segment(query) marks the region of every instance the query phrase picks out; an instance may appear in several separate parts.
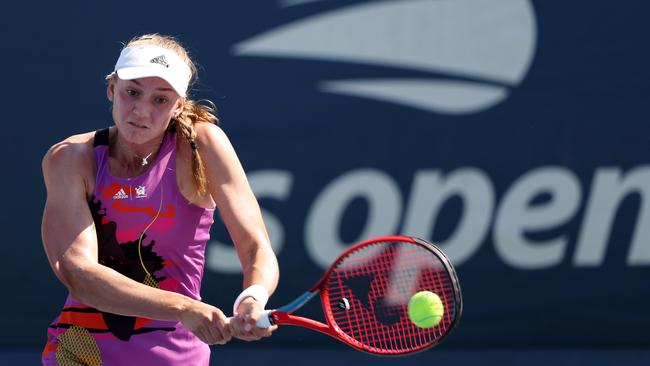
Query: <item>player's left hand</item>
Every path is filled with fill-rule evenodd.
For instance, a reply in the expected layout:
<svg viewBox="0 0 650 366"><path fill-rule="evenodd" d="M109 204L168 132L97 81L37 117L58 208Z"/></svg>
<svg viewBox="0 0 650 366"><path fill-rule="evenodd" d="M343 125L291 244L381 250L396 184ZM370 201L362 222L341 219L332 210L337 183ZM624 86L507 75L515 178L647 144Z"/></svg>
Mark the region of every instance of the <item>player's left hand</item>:
<svg viewBox="0 0 650 366"><path fill-rule="evenodd" d="M240 304L234 315L230 321L230 325L233 337L246 341L251 341L258 340L264 337L269 337L277 328L276 324L267 328L259 328L256 324L262 310L263 310L259 303L256 302L254 298L250 297L243 300Z"/></svg>

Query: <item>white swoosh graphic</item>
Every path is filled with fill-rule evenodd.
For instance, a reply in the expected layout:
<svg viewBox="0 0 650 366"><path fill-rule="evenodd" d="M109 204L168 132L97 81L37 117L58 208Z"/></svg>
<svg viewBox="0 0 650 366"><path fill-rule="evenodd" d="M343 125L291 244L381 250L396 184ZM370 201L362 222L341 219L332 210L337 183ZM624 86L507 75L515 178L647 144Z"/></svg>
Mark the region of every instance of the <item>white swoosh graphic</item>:
<svg viewBox="0 0 650 366"><path fill-rule="evenodd" d="M423 79L369 79L365 80L323 81L318 88L322 91L367 98L401 104L428 111L449 114L460 114L478 112L507 98L508 92L506 88L483 84L460 81Z"/></svg>
<svg viewBox="0 0 650 366"><path fill-rule="evenodd" d="M234 45L233 52L238 55L308 59L364 64L428 72L446 76L472 79L478 83L417 79L346 81L327 82L320 88L329 92L378 99L444 113L472 113L489 107L505 99L508 93L506 86L516 86L520 84L531 64L534 54L536 39L536 28L533 9L529 0L391 0L357 4L322 13L289 23ZM479 85L482 81L499 85Z"/></svg>
<svg viewBox="0 0 650 366"><path fill-rule="evenodd" d="M523 77L533 57L535 33L533 13L528 0L453 0L449 1L429 0L399 0L368 3L345 7L290 23L235 45L235 54L303 58L364 63L475 77L513 84L518 83Z"/></svg>

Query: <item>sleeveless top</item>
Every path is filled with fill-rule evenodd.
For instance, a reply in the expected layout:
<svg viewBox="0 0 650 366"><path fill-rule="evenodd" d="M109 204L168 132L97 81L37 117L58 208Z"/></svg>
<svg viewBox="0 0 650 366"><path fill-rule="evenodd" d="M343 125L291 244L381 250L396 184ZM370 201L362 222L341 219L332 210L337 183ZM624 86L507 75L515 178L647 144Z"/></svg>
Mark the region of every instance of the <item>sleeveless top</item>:
<svg viewBox="0 0 650 366"><path fill-rule="evenodd" d="M176 178L176 133L168 131L163 140L156 160L145 173L133 178L121 178L112 176L109 170L108 128L95 133L94 152L97 170L94 192L88 203L97 233L99 262L136 281L168 291L173 291L200 301L200 288L204 268L205 248L213 221L214 210L201 208L188 202L178 188ZM61 313L48 328L48 340L42 355L43 365L209 365L210 349L179 322L118 315L101 311L80 303L68 294Z"/></svg>

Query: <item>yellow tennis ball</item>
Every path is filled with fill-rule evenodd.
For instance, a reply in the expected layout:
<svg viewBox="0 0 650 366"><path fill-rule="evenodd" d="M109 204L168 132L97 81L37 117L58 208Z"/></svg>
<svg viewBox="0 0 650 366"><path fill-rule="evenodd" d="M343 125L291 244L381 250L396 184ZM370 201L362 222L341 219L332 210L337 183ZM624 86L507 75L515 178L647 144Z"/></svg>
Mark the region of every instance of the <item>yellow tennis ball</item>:
<svg viewBox="0 0 650 366"><path fill-rule="evenodd" d="M444 306L439 296L432 292L428 291L419 291L410 298L407 310L408 316L412 323L421 328L430 328L439 324L444 313Z"/></svg>

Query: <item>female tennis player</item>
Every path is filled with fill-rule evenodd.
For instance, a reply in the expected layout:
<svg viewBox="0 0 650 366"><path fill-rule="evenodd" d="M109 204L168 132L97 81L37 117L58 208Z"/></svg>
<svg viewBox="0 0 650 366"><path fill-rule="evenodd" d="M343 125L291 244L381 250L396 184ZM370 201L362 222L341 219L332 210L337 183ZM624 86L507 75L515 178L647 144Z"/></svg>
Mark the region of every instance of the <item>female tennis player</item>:
<svg viewBox="0 0 650 366"><path fill-rule="evenodd" d="M44 247L54 273L69 291L63 309L48 329L48 339L42 357L44 365L208 365L211 344L224 344L234 337L246 340L255 340L271 335L275 327L262 329L255 326L259 314L278 282L278 266L256 201L234 149L223 131L217 126L213 108L190 100L186 93L197 71L185 50L174 38L153 34L133 38L121 51L113 72L108 75L107 97L112 103L113 126L103 130L72 136L53 146L44 157L43 169L47 192L42 227ZM243 271L243 291L235 300L232 321L222 310L201 301L200 290L205 259L204 252L216 207L237 249Z"/></svg>

